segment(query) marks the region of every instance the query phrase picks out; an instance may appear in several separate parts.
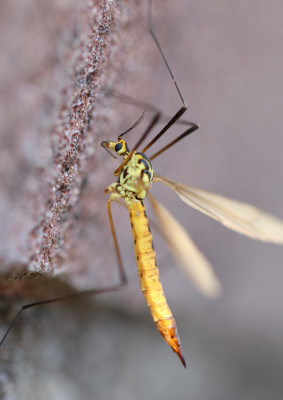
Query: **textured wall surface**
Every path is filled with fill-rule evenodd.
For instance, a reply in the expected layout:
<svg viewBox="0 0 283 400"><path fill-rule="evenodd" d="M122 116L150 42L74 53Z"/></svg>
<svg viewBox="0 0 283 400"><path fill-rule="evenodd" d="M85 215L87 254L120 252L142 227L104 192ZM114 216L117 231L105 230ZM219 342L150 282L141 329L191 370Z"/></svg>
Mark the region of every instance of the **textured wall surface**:
<svg viewBox="0 0 283 400"><path fill-rule="evenodd" d="M114 139L138 118L141 111L104 95L102 88L108 86L133 97L156 105L167 115L173 114L181 104L168 73L146 29L146 1L36 1L20 2L7 0L0 3L0 119L0 175L1 185L0 208L0 271L3 276L13 278L36 272L60 277L56 279L2 280L1 285L1 329L3 333L21 305L37 299L59 296L69 291L68 283L80 290L117 281L116 262L109 229L103 190L113 179L112 172L118 163L98 146L102 139ZM181 220L212 264L223 286L223 295L213 302L203 298L175 267L162 240L156 236L155 246L165 292L178 324L188 369L184 371L178 360L156 331L139 291L127 212L114 204L113 210L125 267L129 278L129 287L124 291L86 299L33 308L25 312L0 351L0 397L4 399L149 399L235 399L282 400L283 337L282 300L282 248L245 238L224 228L180 203L176 196L158 185L151 191ZM200 124L200 130L155 160L156 171L174 179L253 204L283 218L282 147L283 58L282 53L282 2L278 0L264 1L154 0L154 20L157 33L189 106L186 118ZM129 138L130 145L137 141L134 131ZM138 137L145 125L140 125L135 133Z"/></svg>

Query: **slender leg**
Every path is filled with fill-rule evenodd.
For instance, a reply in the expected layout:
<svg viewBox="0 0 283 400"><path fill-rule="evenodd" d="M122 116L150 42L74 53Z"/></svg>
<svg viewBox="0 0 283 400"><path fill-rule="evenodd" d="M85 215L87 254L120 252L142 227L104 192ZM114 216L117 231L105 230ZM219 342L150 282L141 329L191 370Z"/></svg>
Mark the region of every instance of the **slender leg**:
<svg viewBox="0 0 283 400"><path fill-rule="evenodd" d="M175 86L183 105L169 121L163 128L150 142L142 151L143 153L150 148L168 129L178 121L187 109L187 105L182 94L178 84L174 75L172 69L171 69L159 42L153 28L152 17L152 13L151 9L152 1L148 0L148 28L151 35L163 59L173 81ZM179 140L198 128L198 125L194 124L194 129L187 132L184 136L180 136ZM162 151L165 151L168 147L167 148ZM173 146L173 141L172 144Z"/></svg>
<svg viewBox="0 0 283 400"><path fill-rule="evenodd" d="M168 123L171 119L172 117L162 115L162 111L158 109L155 105L151 104L124 94L112 89L106 88L102 89L106 95L110 97L113 97L117 99L121 102L144 110L153 112L154 113L160 113L160 117L158 123ZM198 125L194 122L181 119L176 120L176 124L181 125ZM121 135L118 136L120 137L126 133L130 130L128 130Z"/></svg>
<svg viewBox="0 0 283 400"><path fill-rule="evenodd" d="M4 342L23 312L28 309L33 307L47 304L60 302L70 300L78 299L89 296L93 295L107 292L112 291L117 291L122 289L126 286L127 282L126 276L123 265L121 256L114 227L112 215L111 210L111 202L116 199L114 192L110 197L107 203L107 208L111 230L114 242L117 259L118 263L119 275L119 282L113 285L104 287L91 289L83 291L77 293L73 293L65 296L54 298L38 301L24 305L20 309L6 331L0 342L0 348Z"/></svg>
<svg viewBox="0 0 283 400"><path fill-rule="evenodd" d="M107 208L110 226L116 254L117 259L120 278L120 283L118 284L123 286L126 285L127 281L126 276L123 265L119 247L112 216L111 209L111 205L112 201L120 200L121 196L116 192L112 192L107 202Z"/></svg>
<svg viewBox="0 0 283 400"><path fill-rule="evenodd" d="M148 0L148 29L166 65L181 100L183 104L181 108L176 112L174 116L170 118L162 129L147 145L142 151L144 153L170 129L175 123L189 125L189 128L183 133L149 158L154 159L185 137L199 128L197 124L193 122L180 120L181 117L187 109L187 105L185 101L175 77L171 69L155 33L153 28L151 7L152 5L152 1ZM148 108L155 113L147 129L136 144L130 154L116 170L115 169L114 175L119 175L121 172L124 166L130 159L135 151L142 143L154 127L161 119L161 112L155 107L147 103L131 99L130 97L109 92L107 93L119 98L123 101L141 107Z"/></svg>
<svg viewBox="0 0 283 400"><path fill-rule="evenodd" d="M175 139L173 140L168 144L162 148L157 152L150 156L150 160L154 159L155 158L165 151L190 134L198 129L199 127L198 125L190 122L186 123L191 127L188 129L183 133Z"/></svg>
<svg viewBox="0 0 283 400"><path fill-rule="evenodd" d="M154 124L159 123L165 121L167 125L172 118L166 116L162 116L161 112L153 105L133 98L129 96L116 92L112 90L106 89L105 91L108 96L114 97L127 104L132 105L139 108L143 108L153 112L160 115L158 119ZM161 149L153 155L149 157L151 160L155 158L168 149L174 145L182 139L198 129L199 125L193 122L181 119L175 120L175 124L182 125L186 125L190 127L187 130L175 139ZM133 149L137 149L141 143L149 133L154 126L148 127L151 129L147 129L145 133ZM119 135L119 138L130 131L134 127L140 122L141 117L137 122L124 132L123 134ZM116 170L120 173L122 168L125 165L123 161L121 168L121 166Z"/></svg>
<svg viewBox="0 0 283 400"><path fill-rule="evenodd" d="M132 97L116 91L107 87L103 89L103 91L107 96L116 98L117 99L121 102L127 104L132 105L136 107L141 109L145 109L148 111L153 111L151 112L157 113L161 111L155 106L149 103L136 99Z"/></svg>
<svg viewBox="0 0 283 400"><path fill-rule="evenodd" d="M104 91L106 95L117 98L122 102L144 109L142 116L129 128L126 131L119 135L118 140L123 136L129 132L136 126L140 123L144 115L145 111L152 111L154 114L151 121L148 126L144 133L133 148L126 160L124 160L122 164L118 167L114 173L114 175L119 175L121 171L124 166L129 160L137 149L146 138L157 123L160 122L161 116L161 111L156 107L148 103L134 99L128 96L114 91L110 89L106 88Z"/></svg>

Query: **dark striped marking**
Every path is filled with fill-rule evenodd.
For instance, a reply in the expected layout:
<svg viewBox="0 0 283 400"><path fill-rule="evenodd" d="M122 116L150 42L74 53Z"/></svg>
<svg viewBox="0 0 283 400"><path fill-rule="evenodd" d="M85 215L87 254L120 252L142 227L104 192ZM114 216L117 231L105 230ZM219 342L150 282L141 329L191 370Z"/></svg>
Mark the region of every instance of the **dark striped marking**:
<svg viewBox="0 0 283 400"><path fill-rule="evenodd" d="M138 162L140 164L145 164L143 165L147 168L145 169L148 170L150 169L150 166L148 162L144 159L139 159Z"/></svg>
<svg viewBox="0 0 283 400"><path fill-rule="evenodd" d="M128 174L128 167L126 167L123 171L123 178L126 179L126 177Z"/></svg>
<svg viewBox="0 0 283 400"><path fill-rule="evenodd" d="M147 161L151 169L152 167L152 165L150 159L143 153L138 152L135 154L140 155L145 159L143 160L146 160Z"/></svg>
<svg viewBox="0 0 283 400"><path fill-rule="evenodd" d="M146 170L142 170L141 173L142 177L144 174L147 174L149 178L150 181L152 178L152 173L151 175L150 171Z"/></svg>

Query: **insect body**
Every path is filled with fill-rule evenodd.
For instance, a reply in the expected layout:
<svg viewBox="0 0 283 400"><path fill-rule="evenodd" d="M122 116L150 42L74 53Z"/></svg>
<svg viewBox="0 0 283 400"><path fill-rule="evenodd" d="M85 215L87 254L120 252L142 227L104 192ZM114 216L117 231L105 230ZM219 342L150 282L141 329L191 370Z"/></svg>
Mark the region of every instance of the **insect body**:
<svg viewBox="0 0 283 400"><path fill-rule="evenodd" d="M125 141L119 138L117 142L105 141L101 144L110 150L114 150L126 160L129 159L122 168L117 182L110 185L105 192L110 194L108 205L113 201L123 198L129 211L139 278L140 286L154 321L159 331L166 341L178 355L185 367L185 361L182 353L180 341L178 336L176 324L171 311L166 301L159 277L152 237L145 209L143 202L151 185L154 175L151 163L146 154L133 152L130 157L130 152Z"/></svg>
<svg viewBox="0 0 283 400"><path fill-rule="evenodd" d="M211 217L227 227L252 238L279 244L283 244L283 221L248 204L229 199L194 187L175 182L153 172L151 161L191 133L198 129L198 125L192 122L186 121L180 119L187 109L187 106L178 84L158 41L153 29L151 14L151 0L148 0L148 23L149 31L158 48L171 77L182 103L181 107L171 118L167 119L165 125L139 154L137 150L156 124L160 121L161 113L154 107L142 102L134 100L126 96L113 94L123 101L139 107L144 107L155 113L145 132L131 152L122 137L140 122L143 115L127 130L119 136L117 142L107 140L101 143L104 148L112 154L109 150L114 151L124 159L122 163L113 174L119 178L116 182L107 187L105 192L110 194L107 204L108 214L117 257L120 274L120 284L116 285L115 289L121 288L126 281L111 212L111 205L112 201L124 200L129 211L140 285L153 318L159 331L166 341L178 355L185 367L185 361L183 356L174 318L167 304L158 275L151 234L143 202L147 195L152 183L156 181L162 182L176 193L184 203ZM161 228L161 232L168 244L172 254L178 262L183 267L200 291L210 297L214 296L219 292L220 284L215 276L211 265L195 245L188 234L176 219L161 205L152 196L148 196L155 212ZM153 145L176 123L187 126L186 130L179 136L172 140L149 158L144 153Z"/></svg>
<svg viewBox="0 0 283 400"><path fill-rule="evenodd" d="M107 204L109 218L118 260L122 285L126 282L111 213L110 205L114 201L124 200L129 211L140 285L154 321L159 331L166 341L177 354L184 366L186 366L182 351L175 320L165 298L159 278L158 268L156 263L151 232L143 203L153 182L160 181L174 191L186 204L211 217L227 227L252 238L279 244L283 244L283 221L248 204L229 199L200 189L173 181L154 173L150 160L145 154L136 152L137 145L130 151L125 141L121 139L121 134L117 142L105 141L101 143L105 149L114 151L125 159L113 174L119 177L117 181L108 186L105 192L110 194ZM220 285L210 264L194 244L187 233L168 211L151 196L151 201L163 234L173 255L180 265L184 267L196 285L205 295L213 296L219 292ZM134 128L136 122L130 129Z"/></svg>

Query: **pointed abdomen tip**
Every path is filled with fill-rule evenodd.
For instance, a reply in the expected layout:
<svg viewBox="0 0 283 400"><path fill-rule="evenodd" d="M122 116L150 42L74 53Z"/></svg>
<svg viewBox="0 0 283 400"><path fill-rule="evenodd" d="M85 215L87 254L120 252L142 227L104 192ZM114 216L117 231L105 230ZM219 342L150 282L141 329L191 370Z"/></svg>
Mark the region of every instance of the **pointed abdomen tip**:
<svg viewBox="0 0 283 400"><path fill-rule="evenodd" d="M184 357L182 353L181 352L181 351L177 353L184 367L185 369L186 367L186 362Z"/></svg>

